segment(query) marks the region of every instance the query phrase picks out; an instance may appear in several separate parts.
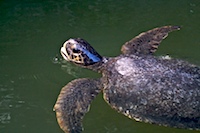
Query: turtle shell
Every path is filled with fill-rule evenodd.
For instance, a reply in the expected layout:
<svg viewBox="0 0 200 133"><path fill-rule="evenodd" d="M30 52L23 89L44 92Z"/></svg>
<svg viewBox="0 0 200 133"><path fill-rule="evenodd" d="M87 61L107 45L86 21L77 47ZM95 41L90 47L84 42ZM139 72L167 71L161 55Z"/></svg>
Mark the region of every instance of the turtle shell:
<svg viewBox="0 0 200 133"><path fill-rule="evenodd" d="M200 69L194 65L190 65L189 63L182 61L163 57L157 58L153 56L149 55L140 56L134 55L121 55L121 56L109 59L105 66L103 73L104 98L111 106L119 112L125 115L138 121L142 121L150 123L155 123L161 125L183 128L199 129L200 127Z"/></svg>

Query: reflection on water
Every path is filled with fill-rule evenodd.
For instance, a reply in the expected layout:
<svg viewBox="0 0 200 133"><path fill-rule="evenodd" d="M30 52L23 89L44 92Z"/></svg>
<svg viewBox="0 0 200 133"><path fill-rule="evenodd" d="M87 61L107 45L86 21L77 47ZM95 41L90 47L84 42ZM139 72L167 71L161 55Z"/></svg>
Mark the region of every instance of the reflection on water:
<svg viewBox="0 0 200 133"><path fill-rule="evenodd" d="M76 68L73 64L69 63L65 60L61 58L55 57L52 59L52 61L54 64L58 64L61 65L61 69L66 73L74 77L75 78L81 77L80 76L81 71L77 66Z"/></svg>
<svg viewBox="0 0 200 133"><path fill-rule="evenodd" d="M22 107L25 102L26 101L24 101L17 96L19 95L14 94L14 86L15 82L14 81L9 78L11 77L5 76L0 78L5 80L4 81L6 80L4 79L9 79L8 82L5 82L7 84L2 84L3 82L1 82L0 87L0 95L1 93L0 102L0 128L6 127L5 126L5 124L9 124L11 121L12 115L15 115L13 114L12 114L12 110L16 110L14 109ZM3 81L2 79L1 81Z"/></svg>
<svg viewBox="0 0 200 133"><path fill-rule="evenodd" d="M1 108L0 113L0 123L5 124L10 122L11 116L10 112L7 111L9 111L9 107L10 109L13 105L10 103L13 101L11 101L13 97L13 93L11 93L13 89L14 88L8 89L7 86L5 86L1 85L0 88L1 86L0 90L1 94L6 92L6 94L1 97L0 102L0 110Z"/></svg>
<svg viewBox="0 0 200 133"><path fill-rule="evenodd" d="M81 0L75 1L70 0L66 1L39 1L32 1L22 0L20 1L0 1L0 132L5 133L56 133L61 133L55 118L55 114L52 110L60 90L63 86L75 78L90 77L90 78L99 77L99 75L88 70L85 70L63 61L60 55L60 48L65 41L71 37L80 37L85 39L92 44L97 51L103 55L108 56L115 56L120 54L120 48L122 44L141 32L160 26L172 24L184 26L181 31L172 33L162 44L156 54L161 55L169 54L170 56L185 59L200 64L199 44L200 40L199 35L200 3L194 0L188 1L175 1L171 0L165 1L161 1L157 0L153 1L145 0L139 1L133 0L121 1L107 0L109 1L98 0L94 1L90 0L82 2ZM135 132L140 133L163 132L183 133L196 132L192 131L161 127L153 125L135 122L117 113L108 106L102 98L100 94L92 105L91 110L85 117L84 122L85 132L90 133L124 133L122 132L131 133Z"/></svg>

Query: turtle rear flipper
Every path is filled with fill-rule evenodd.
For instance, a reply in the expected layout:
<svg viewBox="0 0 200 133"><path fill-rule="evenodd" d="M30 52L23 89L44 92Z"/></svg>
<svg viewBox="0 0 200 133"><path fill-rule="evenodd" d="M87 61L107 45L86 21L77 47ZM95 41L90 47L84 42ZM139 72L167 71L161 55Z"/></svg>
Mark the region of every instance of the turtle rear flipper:
<svg viewBox="0 0 200 133"><path fill-rule="evenodd" d="M79 133L83 130L82 125L82 120L84 116L89 110L90 105L92 100L98 95L101 90L100 83L100 79L89 79L83 78L85 79L77 79L72 81L62 88L56 103L54 107L54 110L56 113L57 120L61 129L66 133Z"/></svg>
<svg viewBox="0 0 200 133"><path fill-rule="evenodd" d="M121 49L123 55L124 54L129 54L127 55L134 54L151 54L155 52L163 39L165 39L168 35L168 33L173 31L176 30L180 30L180 27L178 26L162 26L164 27L156 28L155 28L146 32L144 32L140 34L131 40L127 42L123 45Z"/></svg>

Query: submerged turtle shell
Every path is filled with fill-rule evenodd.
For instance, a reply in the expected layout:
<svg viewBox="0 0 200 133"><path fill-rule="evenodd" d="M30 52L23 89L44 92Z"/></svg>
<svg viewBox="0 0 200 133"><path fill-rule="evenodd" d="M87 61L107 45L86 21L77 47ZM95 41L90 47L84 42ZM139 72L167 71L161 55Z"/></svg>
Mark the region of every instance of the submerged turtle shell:
<svg viewBox="0 0 200 133"><path fill-rule="evenodd" d="M123 55L114 58L110 58L103 68L103 76L102 80L104 87L104 98L113 108L127 116L134 119L138 121L142 121L146 122L175 127L184 128L199 129L200 125L200 69L194 65L192 65L186 62L178 60L163 57L159 58L149 55L138 56L136 55Z"/></svg>

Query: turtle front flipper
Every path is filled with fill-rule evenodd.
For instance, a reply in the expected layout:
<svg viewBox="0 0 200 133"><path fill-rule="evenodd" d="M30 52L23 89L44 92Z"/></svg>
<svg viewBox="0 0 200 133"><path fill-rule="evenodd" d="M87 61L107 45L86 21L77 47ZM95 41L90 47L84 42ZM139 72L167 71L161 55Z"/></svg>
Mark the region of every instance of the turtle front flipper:
<svg viewBox="0 0 200 133"><path fill-rule="evenodd" d="M121 50L123 54L129 54L127 55L134 54L151 54L155 52L157 50L158 46L161 42L161 41L167 37L169 32L171 32L175 30L180 30L180 27L178 26L162 26L164 27L156 28L155 28L146 32L144 32L140 34L131 40L127 42L122 46Z"/></svg>
<svg viewBox="0 0 200 133"><path fill-rule="evenodd" d="M60 127L65 133L79 133L83 130L82 125L82 120L84 116L89 110L90 105L92 100L98 95L101 90L100 79L89 79L83 78L85 79L80 79L74 80L69 83L65 86L63 87L60 93L56 103L54 107L54 110L56 113L57 120Z"/></svg>

